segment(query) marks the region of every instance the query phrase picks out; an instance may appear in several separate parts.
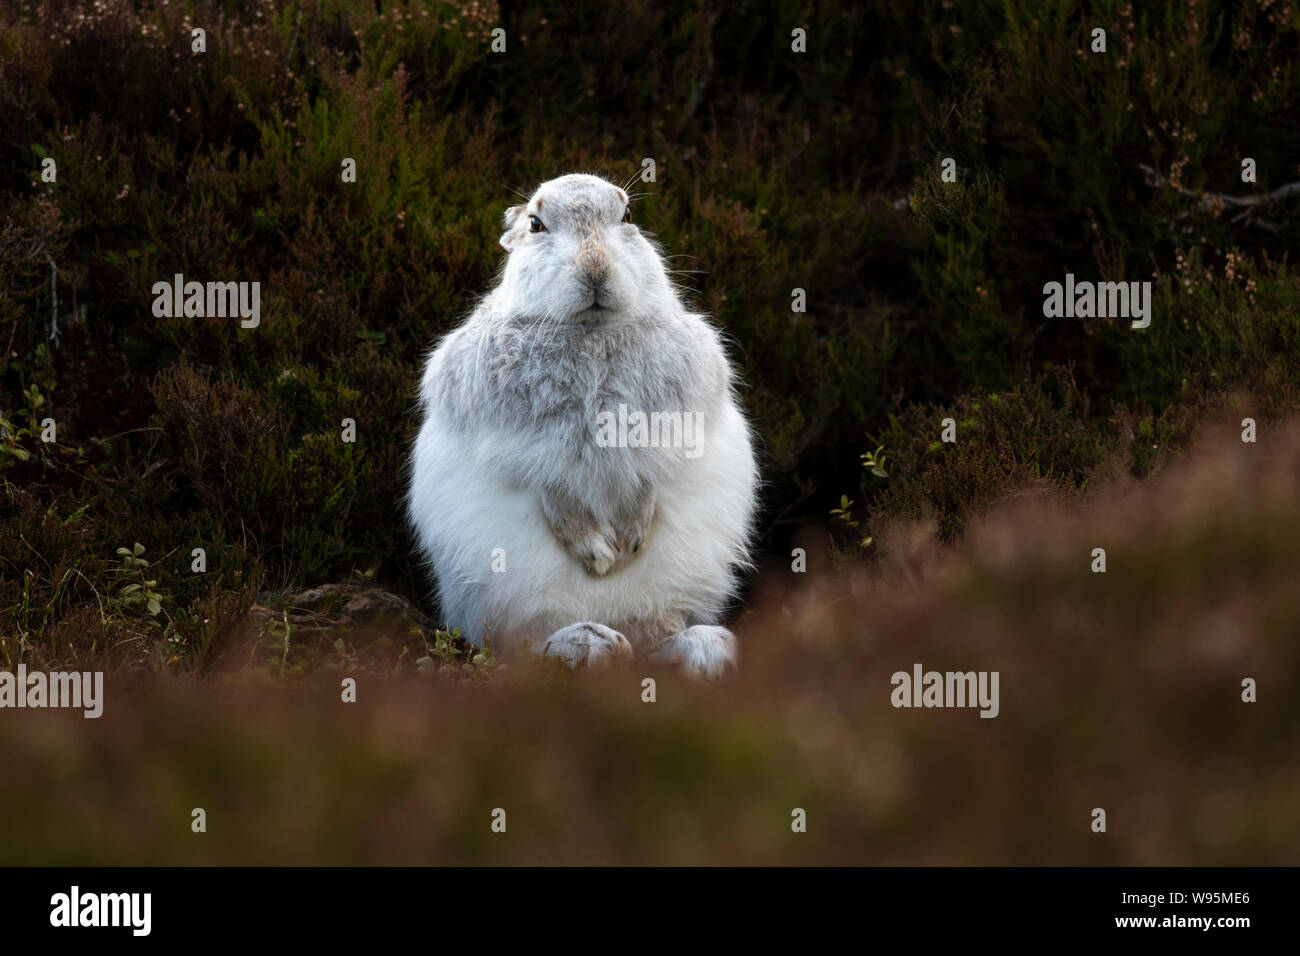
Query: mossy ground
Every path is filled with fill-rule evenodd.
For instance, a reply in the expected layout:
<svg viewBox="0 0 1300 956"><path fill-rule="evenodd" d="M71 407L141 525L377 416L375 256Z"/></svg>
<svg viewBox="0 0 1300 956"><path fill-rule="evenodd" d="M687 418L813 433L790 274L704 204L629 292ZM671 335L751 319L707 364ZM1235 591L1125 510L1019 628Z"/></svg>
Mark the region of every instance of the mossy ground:
<svg viewBox="0 0 1300 956"><path fill-rule="evenodd" d="M591 170L625 180L652 156L658 181L639 186L637 221L660 238L694 301L723 326L745 379L744 400L763 442L765 573L750 584L738 625L760 648L810 638L763 601L808 580L831 590L913 561L909 520L955 546L1008 497L1080 498L1131 480L1159 481L1211 421L1254 417L1265 457L1300 403L1300 237L1294 200L1242 220L1197 196L1261 194L1299 178L1300 13L1284 2L798 4L573 2L499 11L492 2L90 3L54 0L0 5L0 667L96 666L182 683L197 704L179 724L196 734L221 725L230 675L252 671L286 694L344 666L398 682L466 657L442 634L399 509L421 356L493 280L501 213L518 190L565 171ZM724 707L685 688L661 725L627 713L590 742L590 760L633 740L728 814L751 785L783 805L798 796L772 783L817 767L850 772L848 729L812 755L744 728L760 704L741 690L719 734L688 745L687 729ZM958 648L973 616L997 622L1004 651L1072 700L1059 622L1092 619L1097 585L1063 557L1058 565L968 571L980 595L940 613ZM1265 601L1218 680L1261 662L1294 669L1294 611L1272 587L1295 567L1281 531L1294 516L1281 505L1249 528L1216 530L1234 558L1214 574ZM971 731L955 715L939 729L873 736L861 797L883 813L859 835L890 859L910 858L896 833L903 810ZM1111 574L1104 633L1086 652L1117 661L1166 607L1192 620L1215 609L1186 595L1190 578L1176 522L1164 538L1133 545L1149 575ZM1141 690L1139 678L1095 672L1101 694L1060 725L1044 697L990 759L1044 800L1029 757L1047 760L1077 734L1101 748L1107 712ZM357 580L406 597L433 622L308 636L276 597ZM1264 861L1298 839L1267 799L1225 785L1216 792L1249 820L1198 857L1172 838L1114 854L1073 843L1075 859ZM1154 281L1152 327L1136 332L1123 320L1043 319L1041 286L1070 272L1082 279ZM172 276L262 282L262 324L153 316L151 286ZM850 729L881 715L835 710L879 675L852 667L857 646L847 633L806 649L808 719ZM290 697L265 703L267 719L312 725L300 771L339 744L340 720ZM210 766L243 773L206 750L176 764L167 740L150 738L150 754L180 808ZM612 813L590 846L592 859L644 854L654 817L620 823ZM443 775L397 754L374 779L413 807ZM970 859L1020 859L1051 840L1033 827L967 844ZM1163 722L1156 803L1173 783L1203 782ZM486 851L470 829L423 842L385 841L469 860ZM248 724L246 757L267 771L291 743ZM1295 730L1294 708L1262 721L1246 767L1271 758L1280 724ZM357 761L369 736L400 737L398 719L375 715L348 731ZM849 827L849 803L811 781L803 797ZM130 719L144 726L182 703L143 691ZM905 631L912 613L856 604L861 620ZM1213 721L1206 696L1144 717ZM721 843L717 852L768 860L784 851ZM684 791L655 805L680 824L691 801ZM793 546L810 549L809 579L789 574ZM246 834L256 856L294 837ZM1021 807L1046 828L1065 808ZM110 863L121 843L106 830L96 858ZM582 707L624 707L573 687ZM559 708L535 727L572 732ZM807 29L807 53L790 52L791 28ZM493 27L507 29L507 53L489 52ZM483 704L480 742L501 733ZM1108 30L1107 53L1089 51L1096 26ZM342 418L357 422L357 443L340 442ZM357 182L340 181L343 157L357 160ZM957 160L957 182L940 180L942 158ZM16 791L56 804L55 786ZM191 28L206 29L207 52L192 52ZM944 418L956 421L958 441L939 441ZM807 312L791 312L793 289L806 290ZM34 860L15 835L6 857ZM57 182L42 181L43 159L57 161ZM57 442L40 441L45 418L57 423ZM1254 160L1258 182L1242 183L1243 159ZM474 734L455 738L469 762ZM645 788L661 775L647 756ZM912 858L942 858L940 842ZM880 450L876 473L860 456Z"/></svg>

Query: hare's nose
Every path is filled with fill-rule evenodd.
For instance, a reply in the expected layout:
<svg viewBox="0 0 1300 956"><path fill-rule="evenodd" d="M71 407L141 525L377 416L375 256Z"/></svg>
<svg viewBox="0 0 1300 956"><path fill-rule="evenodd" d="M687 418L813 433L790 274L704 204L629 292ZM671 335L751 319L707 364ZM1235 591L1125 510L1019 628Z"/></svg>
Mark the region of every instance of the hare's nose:
<svg viewBox="0 0 1300 956"><path fill-rule="evenodd" d="M589 284L597 288L603 285L608 277L609 269L609 259L603 250L596 246L587 244L580 249L577 259L577 265L580 272Z"/></svg>

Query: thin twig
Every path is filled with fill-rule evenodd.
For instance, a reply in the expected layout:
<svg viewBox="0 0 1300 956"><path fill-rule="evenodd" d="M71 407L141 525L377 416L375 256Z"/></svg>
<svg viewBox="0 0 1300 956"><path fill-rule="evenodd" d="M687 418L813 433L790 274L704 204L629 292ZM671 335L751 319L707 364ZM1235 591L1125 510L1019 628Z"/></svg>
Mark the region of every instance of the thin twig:
<svg viewBox="0 0 1300 956"><path fill-rule="evenodd" d="M57 345L59 335L58 322L57 270L56 263L47 252L46 257L51 269L52 316L51 321L49 339Z"/></svg>
<svg viewBox="0 0 1300 956"><path fill-rule="evenodd" d="M1272 231L1277 231L1274 225L1260 218L1260 212L1291 197L1300 196L1300 182L1292 182L1266 193L1241 197L1218 193L1198 192L1179 186L1173 186L1179 193L1198 200L1198 208L1216 215L1226 209L1242 210L1232 217L1233 222L1244 221L1248 224L1256 223ZM1168 182L1153 167L1139 163L1139 168L1145 175L1150 186L1160 187Z"/></svg>

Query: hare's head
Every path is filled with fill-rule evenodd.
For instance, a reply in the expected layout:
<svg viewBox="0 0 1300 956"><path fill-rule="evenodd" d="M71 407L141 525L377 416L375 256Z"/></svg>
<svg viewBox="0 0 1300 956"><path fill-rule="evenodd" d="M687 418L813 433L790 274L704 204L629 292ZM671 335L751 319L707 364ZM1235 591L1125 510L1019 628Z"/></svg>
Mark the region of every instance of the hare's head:
<svg viewBox="0 0 1300 956"><path fill-rule="evenodd" d="M541 184L526 204L509 208L505 215L506 230L499 241L509 254L500 286L511 309L519 314L562 320L601 321L623 315L648 315L663 307L663 299L672 295L663 262L652 244L633 222L629 196L622 188L596 176L572 173Z"/></svg>

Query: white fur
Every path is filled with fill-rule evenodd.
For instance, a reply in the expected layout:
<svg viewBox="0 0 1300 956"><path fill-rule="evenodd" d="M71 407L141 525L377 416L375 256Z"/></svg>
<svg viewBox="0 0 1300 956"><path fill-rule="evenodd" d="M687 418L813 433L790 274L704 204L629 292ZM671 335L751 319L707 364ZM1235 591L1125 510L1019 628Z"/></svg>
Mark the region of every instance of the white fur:
<svg viewBox="0 0 1300 956"><path fill-rule="evenodd" d="M749 427L733 394L733 375L718 333L705 317L687 311L669 280L659 251L634 225L620 222L629 199L620 188L594 176L570 175L542 184L526 206L508 210L502 244L510 252L500 280L461 327L443 338L429 356L419 395L424 418L414 449L407 511L421 552L432 567L445 620L478 645L488 636L497 647L521 644L539 653L582 659L589 645L619 654L609 632L650 658L682 665L692 675L715 678L735 663L735 638L717 623L748 561L758 479ZM703 413L702 455L691 457L681 448L598 447L595 416L621 404L640 411ZM563 544L556 531L567 515L584 515L581 532ZM493 572L495 548L504 550L505 572ZM546 232L529 232L530 214L544 222Z"/></svg>
<svg viewBox="0 0 1300 956"><path fill-rule="evenodd" d="M625 636L603 625L589 622L572 624L557 631L548 637L534 643L532 651L539 656L561 659L572 669L580 664L598 665L632 657L633 651Z"/></svg>

